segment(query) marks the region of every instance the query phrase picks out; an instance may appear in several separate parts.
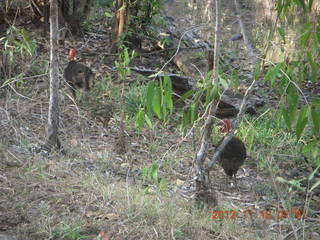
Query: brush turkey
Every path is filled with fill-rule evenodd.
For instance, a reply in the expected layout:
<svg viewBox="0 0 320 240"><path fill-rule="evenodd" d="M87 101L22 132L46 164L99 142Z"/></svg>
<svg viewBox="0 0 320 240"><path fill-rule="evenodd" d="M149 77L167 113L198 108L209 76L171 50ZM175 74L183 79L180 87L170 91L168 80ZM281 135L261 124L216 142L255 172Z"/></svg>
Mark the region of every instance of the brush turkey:
<svg viewBox="0 0 320 240"><path fill-rule="evenodd" d="M76 94L76 89L79 88L83 88L86 92L89 91L92 84L93 73L90 68L82 64L75 61L75 57L76 51L72 48L69 52L69 58L70 60L67 66L64 71L64 77L67 83L68 83L71 90L74 98L75 98Z"/></svg>
<svg viewBox="0 0 320 240"><path fill-rule="evenodd" d="M243 142L238 138L233 136L231 139L222 151L219 160L219 162L222 167L227 175L231 178L234 176L236 182L236 174L239 168L241 167L245 160L247 155L246 154L246 148ZM229 119L224 119L223 122L223 131L227 133L231 131L231 123ZM223 142L224 138L216 145L218 146Z"/></svg>

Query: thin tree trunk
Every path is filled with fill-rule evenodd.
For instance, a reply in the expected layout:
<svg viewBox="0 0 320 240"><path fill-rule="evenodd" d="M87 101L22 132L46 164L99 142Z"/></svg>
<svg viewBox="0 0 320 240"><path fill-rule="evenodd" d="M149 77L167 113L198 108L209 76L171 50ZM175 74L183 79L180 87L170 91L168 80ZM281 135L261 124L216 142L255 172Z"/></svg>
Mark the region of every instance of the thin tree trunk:
<svg viewBox="0 0 320 240"><path fill-rule="evenodd" d="M216 16L215 35L214 51L213 66L213 70L214 72L212 81L214 85L219 83L218 75L219 69L219 65L220 47L220 43L219 45L220 37L220 11L220 0L216 0Z"/></svg>
<svg viewBox="0 0 320 240"><path fill-rule="evenodd" d="M134 0L117 0L116 8L115 21L113 26L113 30L112 43L111 52L115 53L119 50L117 45L121 39L121 35L127 31L127 28L133 13L135 17L137 13L137 9L133 8L134 4Z"/></svg>
<svg viewBox="0 0 320 240"><path fill-rule="evenodd" d="M118 141L117 141L115 146L115 150L117 154L122 154L126 153L126 149L125 130L125 114L124 110L125 96L125 87L123 82L122 81L122 86L120 99L121 111L120 120L119 127L120 125L118 136Z"/></svg>
<svg viewBox="0 0 320 240"><path fill-rule="evenodd" d="M125 28L125 18L126 20L125 14L126 10L124 9L126 8L125 4L123 0L117 0L116 9L115 20L113 28L113 32L112 43L111 52L116 52L118 51L118 47L117 45L120 39L122 33L124 32Z"/></svg>
<svg viewBox="0 0 320 240"><path fill-rule="evenodd" d="M214 116L217 109L218 104L215 99L211 101L209 108L207 118L205 123L204 130L202 136L200 149L196 155L195 166L195 170L196 178L195 176L196 192L196 199L198 200L213 201L211 204L216 205L216 200L213 192L212 194L206 185L205 180L204 161L211 143L211 134L212 130L213 120L212 116ZM214 54L213 61L213 76L212 80L214 84L218 84L219 60L220 50L219 46L220 36L220 0L215 0L216 15L215 36ZM211 194L213 196L208 196Z"/></svg>
<svg viewBox="0 0 320 240"><path fill-rule="evenodd" d="M253 74L252 72L253 79L252 83L246 91L243 98L240 108L240 109L234 122L231 132L226 135L221 143L215 151L215 152L211 159L204 170L204 172L209 172L213 166L218 160L222 151L225 147L230 141L234 135L234 133L238 127L240 121L245 112L245 107L250 94L257 80L254 71L255 64L259 62L259 58L258 55L247 39L245 30L244 25L240 16L239 17L239 25L248 50L249 50L249 54L252 60ZM235 1L236 11L239 12L239 6L236 0Z"/></svg>
<svg viewBox="0 0 320 240"><path fill-rule="evenodd" d="M59 35L58 26L58 0L51 0L50 3L50 97L48 118L47 137L46 147L50 150L55 145L60 149L60 142L58 138L59 114L59 98L58 94L59 86L59 79L58 75L59 71L58 43L58 33Z"/></svg>

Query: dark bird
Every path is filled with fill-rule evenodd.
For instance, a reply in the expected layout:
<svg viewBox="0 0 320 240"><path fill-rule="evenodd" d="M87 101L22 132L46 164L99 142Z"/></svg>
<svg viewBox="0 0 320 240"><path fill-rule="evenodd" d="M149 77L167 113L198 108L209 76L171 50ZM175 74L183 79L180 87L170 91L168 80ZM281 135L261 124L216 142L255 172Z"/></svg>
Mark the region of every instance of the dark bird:
<svg viewBox="0 0 320 240"><path fill-rule="evenodd" d="M69 52L69 58L70 60L67 66L64 71L64 77L67 83L68 83L71 90L74 98L75 98L76 94L76 89L79 88L83 88L86 92L89 91L92 84L92 79L94 75L90 68L82 64L75 61L75 57L76 51L72 47Z"/></svg>
<svg viewBox="0 0 320 240"><path fill-rule="evenodd" d="M230 178L235 177L235 184L236 182L236 174L239 168L241 167L245 160L247 155L246 154L246 149L244 143L238 138L233 136L229 142L227 144L223 150L222 148L221 154L219 160L220 165L221 165L225 172ZM223 132L227 133L231 131L231 123L229 119L224 119L223 122ZM224 139L224 138L216 145L218 146L221 144Z"/></svg>
<svg viewBox="0 0 320 240"><path fill-rule="evenodd" d="M242 40L243 39L243 35L240 33L234 35L229 39L232 41Z"/></svg>

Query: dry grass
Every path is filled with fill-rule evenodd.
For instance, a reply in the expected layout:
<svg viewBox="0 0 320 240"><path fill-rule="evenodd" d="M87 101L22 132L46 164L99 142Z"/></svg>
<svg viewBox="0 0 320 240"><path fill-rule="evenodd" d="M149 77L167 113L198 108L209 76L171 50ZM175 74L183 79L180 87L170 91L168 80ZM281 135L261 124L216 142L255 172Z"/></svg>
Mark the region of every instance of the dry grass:
<svg viewBox="0 0 320 240"><path fill-rule="evenodd" d="M212 186L218 196L218 206L214 209L208 206L197 208L193 200L194 189L190 170L194 156L192 141L188 136L182 141L183 137L175 124L163 127L159 122L154 132L146 129L141 132L137 131L132 120L128 119L126 127L128 152L122 156L116 155L113 149L118 135L118 113L114 115L106 130L94 119L88 106L83 103L76 105L68 96L63 81L60 94L60 123L59 136L65 151L48 153L39 149L45 138L45 130L47 122L48 98L47 54L44 54L27 66L20 62L21 72L29 72L27 81L21 88L5 89L6 96L0 99L0 230L21 240L66 239L98 239L98 233L114 231L112 239L281 239L293 230L287 219L278 219L275 215L271 220L260 217L263 211L270 209L274 212L279 201L270 176L257 167L257 159L270 169L283 159L272 154L279 151L289 142L283 140L269 148L265 148L270 138L280 138L267 132L262 136L258 136L256 129L252 126L242 130L242 136L247 143L251 139L266 139L266 145L250 142L250 155L254 158L246 160L244 167L238 173L240 191L225 183L225 175L220 167L216 165L211 174ZM149 167L156 162L160 167L158 172L161 183L156 183L148 179L144 172L145 167ZM293 218L294 228L301 230L301 226L309 226L308 233L317 230L319 220L315 218L306 223ZM238 218L212 219L213 211L238 211ZM299 199L299 203L303 202L304 195L298 197L295 192L289 194L287 186L282 186L281 191L287 195L282 197L287 201ZM244 217L244 210L255 209L255 215ZM101 72L104 63L95 65L95 70ZM79 48L85 47L86 43L79 40L77 44ZM150 61L164 62L159 56ZM107 96L115 102L117 96ZM66 52L62 50L59 56L64 56ZM197 128L196 137L200 137Z"/></svg>
<svg viewBox="0 0 320 240"><path fill-rule="evenodd" d="M181 176L188 177L190 164L193 156L191 139L187 138L181 145L173 148L162 161L159 176L162 180L162 186L144 178L143 169L161 158L168 149L181 138L180 132L169 131L165 128L159 128L152 134L137 133L133 128L128 132L127 141L129 152L123 156L118 156L112 151L117 129L117 115L113 118L108 129L104 129L81 107L76 108L69 99L65 98L61 105L61 122L60 135L66 151L66 155L58 152L47 153L42 151L38 152L38 147L44 139L48 104L46 90L40 94L32 96L34 100L22 99L8 93L6 104L1 106L10 120L2 119L8 130L1 145L2 157L0 172L1 189L0 216L1 224L8 224L8 232L22 239L94 239L102 231L107 232L114 229L114 235L123 239L273 239L279 237L288 226L285 222L281 223L282 230L276 227L270 232L272 224L281 224L275 219L269 220L250 217L245 218L216 220L211 219L213 209L206 207L197 210L191 198L192 188L189 181L179 180ZM267 177L259 178L253 169L247 168L247 176L240 181L240 192L230 186L226 186L224 176L221 169L217 167L212 178L216 179L214 185L218 195L219 205L215 210L243 210L252 207L263 209L264 205L257 194L266 194L265 189L261 189L264 183L268 184ZM102 133L109 133L105 137ZM254 184L258 180L262 182Z"/></svg>

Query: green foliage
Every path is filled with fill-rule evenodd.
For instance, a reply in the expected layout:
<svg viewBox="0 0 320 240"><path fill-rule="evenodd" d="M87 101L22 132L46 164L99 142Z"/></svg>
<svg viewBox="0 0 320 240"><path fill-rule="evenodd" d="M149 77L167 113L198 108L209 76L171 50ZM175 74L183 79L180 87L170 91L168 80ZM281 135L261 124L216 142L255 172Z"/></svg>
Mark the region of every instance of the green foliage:
<svg viewBox="0 0 320 240"><path fill-rule="evenodd" d="M161 0L141 0L135 2L133 8L135 8L138 12L138 13L132 23L134 26L138 26L140 29L145 29L148 25L152 23L152 20L154 16L159 15L163 7L163 1Z"/></svg>
<svg viewBox="0 0 320 240"><path fill-rule="evenodd" d="M311 107L310 108L311 117L313 125L313 129L314 133L315 136L320 133L320 100L314 99L314 100Z"/></svg>
<svg viewBox="0 0 320 240"><path fill-rule="evenodd" d="M30 38L27 31L23 29L20 29L14 26L12 26L8 28L7 33L7 37L2 38L1 41L4 41L4 45L5 53L9 58L10 63L13 64L16 60L17 59L24 58L27 56L32 56L35 54L36 46L36 42Z"/></svg>
<svg viewBox="0 0 320 240"><path fill-rule="evenodd" d="M131 13L129 25L126 32L126 36L124 38L124 43L133 43L138 40L141 41L146 35L151 34L158 35L159 31L156 27L166 25L166 21L160 14L163 7L163 0L142 0L130 2ZM166 39L164 44L168 44L170 40Z"/></svg>
<svg viewBox="0 0 320 240"><path fill-rule="evenodd" d="M276 3L276 9L280 17L285 17L289 14L287 13L292 13L297 9L301 9L304 11L311 11L313 3L313 0L307 0L305 4L305 0L277 0Z"/></svg>
<svg viewBox="0 0 320 240"><path fill-rule="evenodd" d="M71 225L72 224L63 223L54 228L52 233L55 239L56 238L66 240L76 240L87 239L88 237L81 234L81 226L80 228L79 224L75 224ZM75 225L77 226L73 226L73 225Z"/></svg>
<svg viewBox="0 0 320 240"><path fill-rule="evenodd" d="M133 86L135 87L131 87L127 92L125 98L126 98L125 103L125 113L130 117L136 117L139 112L142 106L143 107L145 103L146 86Z"/></svg>
<svg viewBox="0 0 320 240"><path fill-rule="evenodd" d="M294 180L296 179L289 180L283 179L285 178L278 177L277 179L279 182L289 184L287 185L291 186L289 190L289 192L292 192L293 188L297 189L301 191L306 191L305 187L303 187L301 183L304 179Z"/></svg>
<svg viewBox="0 0 320 240"><path fill-rule="evenodd" d="M304 155L310 164L316 166L320 166L320 144L319 140L315 139L304 144L301 148L302 148L301 151Z"/></svg>
<svg viewBox="0 0 320 240"><path fill-rule="evenodd" d="M173 112L172 85L171 79L169 77L165 77L159 80L158 86L155 81L150 81L147 87L145 98L145 103L142 105L136 118L136 123L137 127L141 129L146 122L151 129L153 125L151 121L152 117L155 116L161 120L166 123L169 119Z"/></svg>
<svg viewBox="0 0 320 240"><path fill-rule="evenodd" d="M159 165L159 164L154 162L151 166L147 167L144 168L142 174L144 180L148 179L151 183L155 184L160 192L165 192L169 189L168 188L166 181L162 179L159 182L159 177L158 175L160 166ZM144 192L147 193L149 193L149 188L146 188Z"/></svg>
<svg viewBox="0 0 320 240"><path fill-rule="evenodd" d="M280 112L288 129L292 131L292 126L294 126L296 137L298 141L303 135L303 132L307 126L311 127L313 130L313 136L315 137L319 135L319 125L318 121L320 117L320 105L315 99L311 104L307 102L306 98L303 94L298 81L295 82L295 76L304 75L304 70L301 66L301 64L286 64L282 62L269 69L265 77L266 82L270 84L274 89L276 93L283 97L280 101L282 104ZM311 55L308 60L313 62ZM307 56L312 54L309 52L307 52ZM300 102L303 101L303 104Z"/></svg>
<svg viewBox="0 0 320 240"><path fill-rule="evenodd" d="M272 136L270 146L273 151L278 145L276 144L287 144L284 150L290 152L291 151L300 159L300 154L303 154L308 166L315 170L309 177L305 177L288 181L281 178L278 180L287 184L293 188L302 190L306 190L300 182L309 180L310 188L318 188L320 184L312 184L316 171L319 171L320 165L320 145L319 141L320 131L320 102L317 98L312 96L312 92L308 93L304 90L307 82L316 83L319 81L319 63L320 33L314 29L320 29L320 16L315 19L307 17L312 8L313 1L293 0L277 0L276 7L280 19L295 17L297 13L301 14L300 20L303 20L301 30L297 29L299 37L299 47L295 60L290 62L289 58L269 68L265 76L265 80L273 90L275 95L280 96L279 101L279 108L273 113L269 120L277 123L274 129L277 132L268 131L261 129L256 125L258 134L255 135L256 143L260 142L265 144L268 135ZM277 30L284 44L288 38L287 27L278 27ZM276 132L280 133L285 133L281 127L284 125L290 132L281 138L283 142L278 142ZM276 159L273 155L270 159ZM260 138L261 134L266 136ZM292 142L295 137L296 142ZM306 164L306 162L301 162L302 164Z"/></svg>
<svg viewBox="0 0 320 240"><path fill-rule="evenodd" d="M3 87L11 82L15 82L17 88L21 88L25 86L26 81L24 78L25 75L23 67L25 62L28 62L30 57L34 55L36 51L36 44L35 40L31 39L26 30L18 28L14 26L10 26L7 31L7 36L0 38L0 45L3 45L4 51L3 53L5 62L5 64L7 60L8 69L6 69L7 73L6 74L7 79L0 79L0 87ZM12 74L18 72L13 78Z"/></svg>
<svg viewBox="0 0 320 240"><path fill-rule="evenodd" d="M136 55L135 51L132 51L130 56L128 49L125 47L120 47L121 51L122 50L118 58L118 61L115 61L115 66L118 72L120 81L121 80L125 80L125 78L131 74L131 69L128 67L130 62L131 62Z"/></svg>
<svg viewBox="0 0 320 240"><path fill-rule="evenodd" d="M311 172L308 177L303 177L297 180L295 179L290 180L286 180L280 177L277 178L278 181L284 183L288 184L290 187L289 191L290 193L293 189L294 188L304 192L307 190L306 188L302 186L302 182L307 181L310 183L308 184L312 183L310 186L308 190L310 192L311 192L316 188L320 187L320 181L316 181L313 183L312 184L313 180L315 179L315 174L319 171L320 167L320 165Z"/></svg>
<svg viewBox="0 0 320 240"><path fill-rule="evenodd" d="M158 176L159 166L157 163L153 163L150 167L145 167L143 170L143 176L145 178L143 179L148 178L148 180L156 184L160 183L159 182Z"/></svg>
<svg viewBox="0 0 320 240"><path fill-rule="evenodd" d="M183 110L182 117L182 121L181 128L185 134L188 128L188 127L198 120L199 116L199 111L202 109L207 109L212 100L219 100L221 94L222 88L229 88L229 82L223 78L219 78L220 81L219 84L213 84L211 80L211 72L209 72L206 77L206 78L198 82L198 87L196 91L193 90L188 92L181 96L180 101L188 101L187 107ZM205 99L205 103L203 105L201 99ZM192 96L191 100L189 98Z"/></svg>

